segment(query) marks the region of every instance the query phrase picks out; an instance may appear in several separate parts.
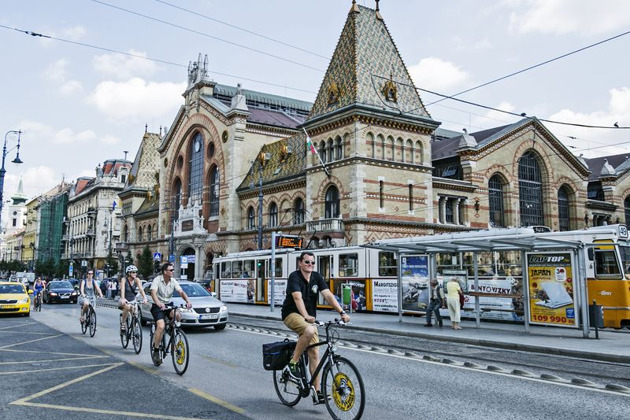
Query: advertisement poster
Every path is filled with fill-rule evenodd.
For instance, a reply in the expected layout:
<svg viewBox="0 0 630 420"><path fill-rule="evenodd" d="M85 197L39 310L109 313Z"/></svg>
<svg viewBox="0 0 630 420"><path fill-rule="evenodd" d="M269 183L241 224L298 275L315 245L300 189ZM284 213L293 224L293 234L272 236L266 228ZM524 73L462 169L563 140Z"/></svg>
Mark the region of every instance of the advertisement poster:
<svg viewBox="0 0 630 420"><path fill-rule="evenodd" d="M468 279L468 288L469 292L489 293L496 296L487 296L479 297L479 301L481 312L481 316L485 319L518 320L522 320L522 305L522 299L513 297L521 294L520 282L511 276L489 279L479 279L477 289L475 286L474 279ZM467 295L464 307L474 312L475 298Z"/></svg>
<svg viewBox="0 0 630 420"><path fill-rule="evenodd" d="M275 296L274 305L282 305L286 296L287 279L274 279L274 292ZM269 279L267 290L267 302L271 302L270 295L271 297L271 282Z"/></svg>
<svg viewBox="0 0 630 420"><path fill-rule="evenodd" d="M401 278L402 284L402 308L404 312L415 311L420 311L425 309L428 304L429 270L429 260L428 255L406 255L401 258L401 270L402 274Z"/></svg>
<svg viewBox="0 0 630 420"><path fill-rule="evenodd" d="M391 312L398 312L398 284L396 279L382 279L372 281L372 311Z"/></svg>
<svg viewBox="0 0 630 420"><path fill-rule="evenodd" d="M573 326L577 324L573 285L572 255L568 252L542 252L540 253L527 253L527 268L530 315L530 323L558 326Z"/></svg>
<svg viewBox="0 0 630 420"><path fill-rule="evenodd" d="M244 303L253 303L255 292L255 279L244 279L242 280L221 280L220 285L220 299L225 302Z"/></svg>

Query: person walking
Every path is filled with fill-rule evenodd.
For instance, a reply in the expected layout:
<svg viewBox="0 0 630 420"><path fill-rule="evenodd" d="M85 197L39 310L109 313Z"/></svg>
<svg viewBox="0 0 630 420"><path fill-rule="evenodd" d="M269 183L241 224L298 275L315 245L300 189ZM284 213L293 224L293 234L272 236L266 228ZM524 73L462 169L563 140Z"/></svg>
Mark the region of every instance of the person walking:
<svg viewBox="0 0 630 420"><path fill-rule="evenodd" d="M459 282L456 280L452 280L447 283L446 287L447 291L447 304L452 325L452 329L460 330L463 329L459 326L461 314L460 309L460 297L463 293L460 286Z"/></svg>
<svg viewBox="0 0 630 420"><path fill-rule="evenodd" d="M426 315L426 320L425 327L432 327L432 315L434 311L435 313L436 319L439 327L443 327L443 323L440 311L441 308L446 308L446 301L444 291L442 287L436 279L431 279L430 284L429 304L427 308Z"/></svg>

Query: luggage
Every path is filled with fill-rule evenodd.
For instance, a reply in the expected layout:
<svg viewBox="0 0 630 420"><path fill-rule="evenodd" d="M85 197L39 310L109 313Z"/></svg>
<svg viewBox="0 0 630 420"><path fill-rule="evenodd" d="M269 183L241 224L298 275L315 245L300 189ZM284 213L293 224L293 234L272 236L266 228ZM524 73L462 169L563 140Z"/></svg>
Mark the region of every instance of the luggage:
<svg viewBox="0 0 630 420"><path fill-rule="evenodd" d="M291 358L297 342L285 338L283 341L263 344L263 366L265 370L280 370L287 366Z"/></svg>

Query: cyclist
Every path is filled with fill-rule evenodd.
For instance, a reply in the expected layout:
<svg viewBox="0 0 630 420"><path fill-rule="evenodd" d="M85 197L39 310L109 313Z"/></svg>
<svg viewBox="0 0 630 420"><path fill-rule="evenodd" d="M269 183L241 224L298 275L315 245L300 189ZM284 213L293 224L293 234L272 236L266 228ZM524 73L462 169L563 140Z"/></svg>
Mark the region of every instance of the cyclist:
<svg viewBox="0 0 630 420"><path fill-rule="evenodd" d="M141 280L137 277L138 269L135 265L131 265L126 268L126 278L121 278L119 288L121 295L119 303L119 308L123 311L122 315L120 328L121 332L126 332L126 323L128 315L132 308L130 303L135 302L138 289L143 297L143 303L147 303L147 298L142 287Z"/></svg>
<svg viewBox="0 0 630 420"><path fill-rule="evenodd" d="M315 258L313 252L303 251L298 259L298 269L290 275L287 282L286 295L282 308L282 315L283 321L288 328L297 333L299 336L293 356L289 364L289 369L293 377L300 378L298 363L300 357L309 344L315 344L319 342L317 327L313 325L315 321L318 293L321 293L328 303L341 315L341 319L345 322L349 322L350 318L342 308L333 294L329 289L322 275L314 270ZM318 347L314 347L309 350L309 367L312 376L319 361L319 352ZM316 404L324 403L324 396L320 389L319 379L315 377L314 384L316 392Z"/></svg>
<svg viewBox="0 0 630 420"><path fill-rule="evenodd" d="M85 318L83 318L88 308L90 301L94 300L96 293L103 299L103 295L95 280L93 276L94 274L93 270L88 270L87 274L87 278L80 282L80 293L81 299L80 304L82 308L80 312L80 322L83 323Z"/></svg>
<svg viewBox="0 0 630 420"><path fill-rule="evenodd" d="M159 358L159 346L161 342L165 326L165 313L172 319L174 312L171 307L167 309L167 304L171 303L172 294L176 290L185 301L188 309L192 307L188 297L179 284L173 277L174 267L172 263L164 263L161 268L162 274L154 278L151 287L151 295L153 302L151 310L155 323L155 329L154 340L151 353L154 364L159 365L161 362ZM180 322L180 319L175 320Z"/></svg>
<svg viewBox="0 0 630 420"><path fill-rule="evenodd" d="M35 282L33 286L33 298L32 302L34 307L35 303L35 302L39 293L43 290L45 286L41 278L42 277L38 277Z"/></svg>

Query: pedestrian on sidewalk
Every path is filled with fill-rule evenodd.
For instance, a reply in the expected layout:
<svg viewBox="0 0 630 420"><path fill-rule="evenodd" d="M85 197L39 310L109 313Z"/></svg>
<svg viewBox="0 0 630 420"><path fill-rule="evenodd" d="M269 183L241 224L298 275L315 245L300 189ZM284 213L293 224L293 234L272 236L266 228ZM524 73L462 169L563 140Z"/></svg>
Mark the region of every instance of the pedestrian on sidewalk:
<svg viewBox="0 0 630 420"><path fill-rule="evenodd" d="M455 278L447 283L446 287L447 291L447 304L452 325L453 329L459 330L463 329L459 326L461 316L460 309L460 297L463 293L458 281Z"/></svg>
<svg viewBox="0 0 630 420"><path fill-rule="evenodd" d="M435 313L436 319L439 327L443 327L443 323L440 311L441 308L446 308L446 301L444 291L442 287L438 282L437 279L431 279L430 284L430 289L429 304L427 308L426 316L426 320L425 327L432 327L432 315L434 311Z"/></svg>

